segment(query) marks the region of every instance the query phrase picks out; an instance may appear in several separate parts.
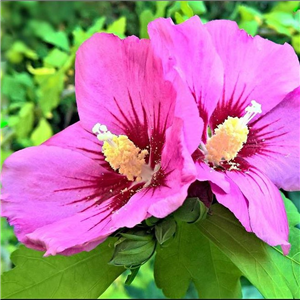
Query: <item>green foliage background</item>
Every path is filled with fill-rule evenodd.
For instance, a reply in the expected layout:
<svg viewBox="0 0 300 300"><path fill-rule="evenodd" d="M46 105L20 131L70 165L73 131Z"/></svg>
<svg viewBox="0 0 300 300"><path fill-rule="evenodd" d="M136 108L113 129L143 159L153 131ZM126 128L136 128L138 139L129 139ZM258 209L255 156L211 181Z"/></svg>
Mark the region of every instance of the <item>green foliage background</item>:
<svg viewBox="0 0 300 300"><path fill-rule="evenodd" d="M47 2L27 1L1 2L1 164L11 153L26 147L38 145L50 137L78 120L74 89L74 65L75 53L82 42L97 32L113 33L122 38L131 35L147 38L147 23L159 17L171 17L178 24L196 14L205 22L214 19L228 19L237 21L238 25L252 35L258 34L278 43L290 43L298 55L300 54L300 20L299 1L156 1L101 1L97 2L71 1L55 1ZM142 268L131 286L124 286L126 275L122 274L100 298L164 298L163 292L156 287L153 278L153 259ZM1 272L10 270L13 266L9 255L19 246L11 228L2 217L1 222ZM246 279L242 278L243 298L262 298L261 294ZM300 209L300 192L285 193ZM191 283L185 298L194 298L198 296L193 285ZM172 296L172 291L166 291L168 295Z"/></svg>

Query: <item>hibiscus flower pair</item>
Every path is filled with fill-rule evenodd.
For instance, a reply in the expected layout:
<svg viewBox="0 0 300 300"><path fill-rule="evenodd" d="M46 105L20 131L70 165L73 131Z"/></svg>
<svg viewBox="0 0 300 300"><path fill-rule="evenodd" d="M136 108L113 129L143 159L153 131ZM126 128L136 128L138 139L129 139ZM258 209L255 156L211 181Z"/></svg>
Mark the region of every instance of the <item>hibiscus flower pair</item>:
<svg viewBox="0 0 300 300"><path fill-rule="evenodd" d="M75 71L75 89L80 121L60 132L39 146L24 149L13 154L4 163L2 174L2 213L14 227L17 238L28 247L44 251L46 256L58 254L68 255L93 249L120 227L133 227L152 215L162 219L181 206L188 194L188 190L192 183L205 181L210 183L210 187L219 202L231 210L249 232L253 232L264 241L271 245L281 245L285 255L289 251L287 218L278 188L293 190L300 189L299 176L299 62L291 46L275 44L258 36L253 38L238 28L235 22L222 20L209 22L203 25L198 17L194 17L179 25L174 25L171 19L158 19L149 24L150 40L141 40L133 36L122 40L111 34L99 33L84 42L77 52Z"/></svg>

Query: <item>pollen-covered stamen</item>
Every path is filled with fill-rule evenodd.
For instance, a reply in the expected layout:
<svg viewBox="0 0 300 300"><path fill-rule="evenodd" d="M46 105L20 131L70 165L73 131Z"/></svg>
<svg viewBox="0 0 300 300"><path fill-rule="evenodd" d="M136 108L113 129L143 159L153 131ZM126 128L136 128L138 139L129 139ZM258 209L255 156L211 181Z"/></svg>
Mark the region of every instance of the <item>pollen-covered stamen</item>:
<svg viewBox="0 0 300 300"><path fill-rule="evenodd" d="M98 123L93 127L93 133L97 134L97 138L101 141L103 141L102 151L104 155L106 160L114 170L116 170L121 174L126 176L128 180L135 181L140 181L145 179L143 177L145 170L148 167L145 162L145 158L148 154L148 150L142 150L133 143L127 136L123 135L115 135L108 131L106 126Z"/></svg>
<svg viewBox="0 0 300 300"><path fill-rule="evenodd" d="M223 124L218 125L217 129L215 130L214 134L208 141L206 145L206 160L213 163L218 166L221 161L229 161L234 159L242 148L247 139L249 131L247 125L252 118L257 114L262 112L260 104L253 100L252 99L251 105L246 108L246 113L242 118L234 117L229 117L225 120Z"/></svg>

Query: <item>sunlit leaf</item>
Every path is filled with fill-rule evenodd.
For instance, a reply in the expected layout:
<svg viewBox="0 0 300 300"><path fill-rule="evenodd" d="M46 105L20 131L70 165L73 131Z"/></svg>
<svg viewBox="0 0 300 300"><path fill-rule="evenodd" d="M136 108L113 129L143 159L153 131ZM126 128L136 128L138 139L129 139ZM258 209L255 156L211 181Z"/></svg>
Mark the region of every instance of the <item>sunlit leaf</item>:
<svg viewBox="0 0 300 300"><path fill-rule="evenodd" d="M60 71L59 71L54 74L50 75L39 75L35 76L36 81L40 84L38 91L37 89L38 98L38 102L45 116L46 116L59 104L60 100L61 93L63 89L64 83L64 73Z"/></svg>
<svg viewBox="0 0 300 300"><path fill-rule="evenodd" d="M47 66L54 67L60 67L65 63L68 58L68 54L56 48L53 49L53 50L49 52L49 53L44 59L45 67L49 67Z"/></svg>
<svg viewBox="0 0 300 300"><path fill-rule="evenodd" d="M109 239L90 252L84 252L70 256L62 256L44 257L42 252L32 250L22 246L12 255L12 260L16 267L10 271L3 273L1 283L1 293L2 299L53 299L65 299L69 298L78 299L82 298L87 299L94 299L99 297L107 288L124 270L124 268L109 265L108 262L111 257L113 249L113 239Z"/></svg>
<svg viewBox="0 0 300 300"><path fill-rule="evenodd" d="M41 118L37 126L32 133L30 137L31 140L34 146L39 145L48 139L54 134L50 125L45 118Z"/></svg>
<svg viewBox="0 0 300 300"><path fill-rule="evenodd" d="M126 19L125 17L121 17L110 25L108 27L105 31L105 32L110 33L112 33L120 37L121 38L125 37L126 23Z"/></svg>
<svg viewBox="0 0 300 300"><path fill-rule="evenodd" d="M274 7L273 6L272 11L288 12L289 13L295 12L300 6L300 2L298 1L278 1Z"/></svg>
<svg viewBox="0 0 300 300"><path fill-rule="evenodd" d="M194 14L192 9L189 5L187 1L180 1L180 6L183 13L189 18L193 16Z"/></svg>

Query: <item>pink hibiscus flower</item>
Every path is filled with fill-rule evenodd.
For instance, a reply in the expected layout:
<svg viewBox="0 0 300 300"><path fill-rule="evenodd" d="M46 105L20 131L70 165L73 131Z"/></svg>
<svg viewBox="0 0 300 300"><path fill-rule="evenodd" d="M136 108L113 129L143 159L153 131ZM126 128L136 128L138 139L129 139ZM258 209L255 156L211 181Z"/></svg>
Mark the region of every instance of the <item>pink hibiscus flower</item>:
<svg viewBox="0 0 300 300"><path fill-rule="evenodd" d="M39 250L46 250L45 256L58 254L69 255L85 250L89 251L105 240L111 233L122 227L132 227L152 215L161 219L179 207L186 198L188 186L196 179L196 169L191 155L198 146L203 124L197 116L197 108L193 98L176 84L176 77L168 80L164 78L161 60L154 55L149 40L140 40L133 36L122 40L112 34L95 34L95 35L84 43L77 52L75 74L76 95L80 121L67 128L39 146L24 149L13 154L4 163L2 174L2 214L14 227L17 238L27 246ZM196 138L191 128L197 128Z"/></svg>
<svg viewBox="0 0 300 300"><path fill-rule="evenodd" d="M202 141L198 149L194 154L198 172L197 179L201 181L208 181L217 200L232 211L248 232L253 232L264 241L272 246L281 245L284 255L288 253L290 246L288 239L288 224L285 209L278 188L291 191L300 189L299 168L299 125L300 83L299 62L291 46L287 44L279 45L258 36L252 37L238 27L235 22L224 20L211 21L204 25L197 16L179 25L174 25L171 19L159 19L149 25L149 34L157 52L165 63L165 73L174 69L178 72L198 105L199 113L205 124L202 134Z"/></svg>

